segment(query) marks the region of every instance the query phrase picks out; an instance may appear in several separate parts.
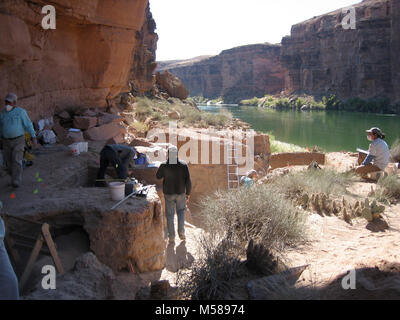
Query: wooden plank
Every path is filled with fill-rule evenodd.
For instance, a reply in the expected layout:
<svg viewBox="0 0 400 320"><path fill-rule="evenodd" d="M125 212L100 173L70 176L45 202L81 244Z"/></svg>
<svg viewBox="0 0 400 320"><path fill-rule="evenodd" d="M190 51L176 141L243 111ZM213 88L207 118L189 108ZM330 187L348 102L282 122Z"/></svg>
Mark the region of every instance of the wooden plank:
<svg viewBox="0 0 400 320"><path fill-rule="evenodd" d="M42 233L49 249L52 257L57 269L60 274L64 274L64 270L55 245L50 233L49 226L49 224L45 223L44 223L42 227Z"/></svg>
<svg viewBox="0 0 400 320"><path fill-rule="evenodd" d="M43 237L40 233L39 235L36 242L29 259L20 281L19 286L20 292L23 289L32 271L35 262L39 254L42 247L44 241Z"/></svg>

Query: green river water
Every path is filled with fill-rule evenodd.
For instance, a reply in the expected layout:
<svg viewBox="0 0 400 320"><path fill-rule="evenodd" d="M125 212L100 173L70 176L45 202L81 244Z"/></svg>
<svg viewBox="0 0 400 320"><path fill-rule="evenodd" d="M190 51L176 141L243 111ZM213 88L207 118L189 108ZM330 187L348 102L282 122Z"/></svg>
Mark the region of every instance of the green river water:
<svg viewBox="0 0 400 320"><path fill-rule="evenodd" d="M351 112L325 111L317 111L309 112L297 111L264 109L255 107L243 106L199 106L199 109L210 112L218 112L222 108L229 110L234 116L250 124L255 130L267 133L270 132L275 136L276 140L293 144L303 147L308 147L317 146L328 152L341 151L356 151L357 148L368 149L369 142L366 138L365 130L374 127L378 127L383 130L386 135L386 140L389 146L398 138L400 138L400 116Z"/></svg>

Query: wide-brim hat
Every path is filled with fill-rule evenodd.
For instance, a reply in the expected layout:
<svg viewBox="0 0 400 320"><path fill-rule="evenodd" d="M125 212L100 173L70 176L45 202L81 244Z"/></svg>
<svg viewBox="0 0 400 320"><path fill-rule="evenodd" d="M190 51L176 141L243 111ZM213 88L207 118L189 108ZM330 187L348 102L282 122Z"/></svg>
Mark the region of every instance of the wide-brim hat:
<svg viewBox="0 0 400 320"><path fill-rule="evenodd" d="M371 129L365 131L368 133L372 133L379 136L385 135L384 134L381 129L380 129L376 127L372 127Z"/></svg>

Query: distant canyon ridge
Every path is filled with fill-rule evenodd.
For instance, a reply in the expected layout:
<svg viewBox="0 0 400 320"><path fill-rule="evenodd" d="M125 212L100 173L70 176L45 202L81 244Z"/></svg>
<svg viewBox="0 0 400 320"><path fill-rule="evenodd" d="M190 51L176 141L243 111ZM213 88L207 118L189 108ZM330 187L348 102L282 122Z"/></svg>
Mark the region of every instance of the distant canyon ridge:
<svg viewBox="0 0 400 320"><path fill-rule="evenodd" d="M249 45L226 50L215 56L204 56L182 61L160 61L156 70L167 70L181 79L192 96L202 96L209 99L222 97L225 103L237 103L241 100L284 92L288 94L307 94L319 97L335 94L342 99L357 97L365 99L376 98L386 98L394 103L400 101L400 0L365 0L353 6L356 13L356 29L346 29L342 28L342 22L347 13L343 13L342 9L296 24L292 27L291 35L283 38L281 44L261 44Z"/></svg>
<svg viewBox="0 0 400 320"><path fill-rule="evenodd" d="M135 95L151 95L156 83L156 53L158 36L155 32L156 24L151 13L151 0L75 0L2 0L0 4L0 96L14 91L20 98L19 104L27 109L32 119L36 120L63 110L97 107L109 108L119 101L124 93L131 92ZM159 62L159 70L167 69L181 79L192 96L199 95L209 98L221 97L227 102L237 102L243 99L267 94L292 93L305 93L318 96L334 93L341 98L356 97L368 98L386 97L395 102L400 100L400 0L368 0L355 5L357 21L355 30L344 30L340 24L344 16L341 9L309 20L293 26L290 36L283 38L282 44L254 44L226 50L219 55L211 57L201 57L187 61ZM56 11L56 30L44 30L40 24L43 18L42 9L45 5L53 5Z"/></svg>

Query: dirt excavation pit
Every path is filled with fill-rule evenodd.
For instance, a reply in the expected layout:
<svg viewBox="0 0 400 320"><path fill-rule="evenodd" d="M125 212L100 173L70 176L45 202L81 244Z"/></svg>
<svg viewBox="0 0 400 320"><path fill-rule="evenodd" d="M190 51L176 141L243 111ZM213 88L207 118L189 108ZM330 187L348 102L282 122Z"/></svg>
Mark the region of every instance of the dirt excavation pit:
<svg viewBox="0 0 400 320"><path fill-rule="evenodd" d="M161 208L161 202L155 187L150 188L146 197L132 197L114 210L110 209L117 203L111 199L109 188L88 187L94 184L89 177L89 167L98 167L99 152L104 144L95 144L89 146L89 152L74 157L61 146L53 146L47 149L41 148L34 160L34 165L24 170L22 186L14 190L8 185L9 177L3 173L0 177L0 187L3 191L0 196L4 206L2 213L13 217L19 217L42 223L46 222L56 227L51 229L66 271L71 269L77 257L88 251L93 252L98 264L106 266L115 272L124 271L143 273L164 269L166 258L164 232L164 220ZM35 267L34 274L40 274L40 266L44 263L51 262L51 258L40 256ZM28 228L19 222L13 222L12 227L24 234ZM35 280L34 275L27 288L31 288ZM23 254L26 259L29 252Z"/></svg>

